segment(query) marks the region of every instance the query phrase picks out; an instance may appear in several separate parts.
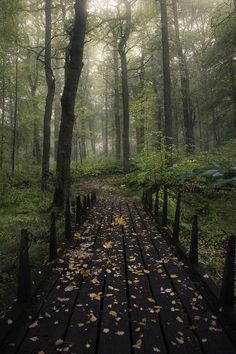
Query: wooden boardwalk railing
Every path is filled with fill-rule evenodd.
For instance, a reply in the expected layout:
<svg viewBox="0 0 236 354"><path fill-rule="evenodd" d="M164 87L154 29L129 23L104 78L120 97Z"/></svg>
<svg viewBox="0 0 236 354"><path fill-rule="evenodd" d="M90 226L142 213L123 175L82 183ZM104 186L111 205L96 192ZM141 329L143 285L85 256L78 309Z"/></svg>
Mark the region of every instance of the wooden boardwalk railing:
<svg viewBox="0 0 236 354"><path fill-rule="evenodd" d="M233 309L235 305L235 251L236 237L231 234L228 239L227 251L225 257L225 261L224 270L221 288L219 292L219 300L224 309L229 310ZM192 227L190 247L189 254L187 256L192 268L198 266L199 262L199 248L198 244L199 238L198 215L192 215ZM159 199L159 190L155 194L152 190L148 190L143 193L143 201L145 209L155 217L159 219L160 215L159 210L160 210ZM181 192L177 192L175 216L173 226L173 232L170 234L172 242L179 246L180 236L181 207ZM164 227L168 227L168 190L166 184L163 187L163 201L161 225ZM154 194L156 195L155 200L156 205L153 211L153 204Z"/></svg>
<svg viewBox="0 0 236 354"><path fill-rule="evenodd" d="M211 307L196 279L189 272L189 268L182 260L178 259L173 249L157 229L156 222L141 205L125 199L99 199L87 215L87 221L80 228L80 233L72 227L72 236L76 231L76 242L72 242L64 254L59 257L43 286L24 309L18 317L11 319L12 312L8 313L1 323L1 333L5 333L0 345L0 353L38 353L42 354L62 352L84 354L147 354L151 353L178 354L235 354L236 347L220 317ZM85 199L82 204L79 197L76 202L78 213L85 212ZM52 215L51 242L55 243L55 219ZM197 224L195 219L193 226L193 239L196 235ZM76 224L82 224L80 216L76 214ZM144 196L144 200L146 199L151 207L151 200ZM50 253L55 255L51 244ZM227 272L228 282L232 279ZM95 198L89 201L94 205ZM230 246L228 252L233 252ZM231 268L231 263L226 266Z"/></svg>

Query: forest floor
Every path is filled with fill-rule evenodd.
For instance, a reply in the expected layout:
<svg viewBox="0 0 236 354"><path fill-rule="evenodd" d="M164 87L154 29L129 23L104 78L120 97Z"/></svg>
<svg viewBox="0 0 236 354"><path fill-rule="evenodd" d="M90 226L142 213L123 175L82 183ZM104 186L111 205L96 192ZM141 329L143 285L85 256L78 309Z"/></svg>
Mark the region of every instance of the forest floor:
<svg viewBox="0 0 236 354"><path fill-rule="evenodd" d="M100 197L88 216L85 226L76 237L76 243L59 260L43 289L32 304L19 319L5 318L5 324L12 329L0 350L4 354L50 353L63 352L96 354L120 354L150 353L175 354L185 353L204 354L235 354L235 349L215 312L211 310L203 294L199 290L197 284L189 276L187 267L176 256L161 234L157 231L156 224L144 210L140 203L136 203L128 197L119 196L109 189L105 191L106 197ZM102 182L97 182L97 186L101 188Z"/></svg>
<svg viewBox="0 0 236 354"><path fill-rule="evenodd" d="M47 237L50 215L49 211L52 198L52 192L42 193L37 180L31 179L28 184L18 184L6 187L2 196L2 204L0 207L0 255L1 259L0 266L0 313L4 313L15 297L16 291L17 255L19 244L19 236L22 228L28 229L35 237L38 241L32 243L30 250L30 257L32 265L33 279L37 277L42 264L47 262L48 250L48 241ZM133 197L136 201L139 197L138 192L136 194L127 187L125 183L125 177L121 174L99 177L86 177L80 179L78 183L73 183L72 192L72 196L82 195L95 190L100 197L111 197L115 195L122 195L128 197ZM59 248L63 243L64 239L63 230L63 221L57 226L58 230Z"/></svg>
<svg viewBox="0 0 236 354"><path fill-rule="evenodd" d="M94 177L82 178L79 183L74 183L72 190L72 195L88 193L93 190L97 192L99 196L107 197L108 196L122 195L126 197L132 197L136 199L140 198L140 191L135 192L135 191L130 189L126 184L125 176L122 174L114 175L98 177Z"/></svg>

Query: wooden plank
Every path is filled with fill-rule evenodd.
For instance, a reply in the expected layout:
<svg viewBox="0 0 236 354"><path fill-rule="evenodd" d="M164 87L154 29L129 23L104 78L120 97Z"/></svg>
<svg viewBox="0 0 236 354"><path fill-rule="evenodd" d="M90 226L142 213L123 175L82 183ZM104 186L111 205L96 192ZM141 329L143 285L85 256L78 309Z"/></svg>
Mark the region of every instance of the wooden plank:
<svg viewBox="0 0 236 354"><path fill-rule="evenodd" d="M54 319L50 312L55 312L49 308L51 304L56 308L61 306L59 305L64 305L63 302L58 300L59 304L54 300L58 297L62 299L65 298L64 288L65 282L69 281L68 276L67 264L73 250L69 250L64 256L66 260L62 260L65 264L60 263L58 267L61 272L59 277L57 273L57 280L54 284L54 288L50 292L37 307L37 311L27 312L24 317L17 321L6 342L2 350L8 353L15 353L24 338L26 344L21 344L26 349L20 349L26 352L30 351L33 345L34 350L37 345L41 347L43 340L43 334L40 332L46 331L47 335L49 334L50 322L54 321L51 328L55 328L54 322L57 322L57 319ZM87 223L86 230L81 238L83 243L90 241L93 245L93 240L100 226L100 218L98 223L94 223L93 227L90 230ZM101 216L101 211L91 214L90 222L94 221L94 217ZM29 326L39 320L42 322L40 327L38 326L30 329ZM33 342L30 338L36 338L36 337L40 338L40 341ZM88 229L91 235L89 240L86 234ZM56 331L54 331L54 335L58 335ZM48 284L51 283L49 278ZM12 346L14 342L16 346ZM42 338L39 337L39 333L42 337ZM59 316L58 312L55 313Z"/></svg>
<svg viewBox="0 0 236 354"><path fill-rule="evenodd" d="M101 313L103 305L104 291L104 285L106 270L108 259L108 249L103 246L109 243L109 239L112 209L110 205L110 210L106 211L107 215L105 217L104 221L101 225L101 229L94 249L94 253L91 264L89 268L90 271L88 276L84 277L83 283L76 301L65 338L65 343L63 347L64 350L70 347L71 352L88 353L95 353L97 347Z"/></svg>
<svg viewBox="0 0 236 354"><path fill-rule="evenodd" d="M236 352L236 349L227 335L217 317L208 306L204 298L204 294L201 294L196 286L186 271L183 263L178 260L165 240L156 230L156 225L144 211L139 206L139 210L147 226L147 229L152 233L151 238L158 254L164 261L164 266L170 280L191 321L191 323L196 333L204 351L207 353L215 353L219 354L226 353L232 354ZM174 274L177 277L173 277Z"/></svg>
<svg viewBox="0 0 236 354"><path fill-rule="evenodd" d="M122 204L121 213L125 220L124 231L125 254L126 258L126 269L128 278L129 292L130 310L132 333L132 348L134 353L151 353L155 352L167 353L166 345L161 326L159 315L159 303L153 299L153 294L151 291L149 282L143 261L137 241L136 234L133 233L132 225L126 205Z"/></svg>
<svg viewBox="0 0 236 354"><path fill-rule="evenodd" d="M109 250L109 263L107 267L103 306L101 325L99 340L98 351L99 354L118 354L122 353L127 354L131 353L130 325L129 320L129 311L127 299L127 279L126 274L124 254L123 235L120 226L117 222L117 218L119 217L119 208L117 202L114 207L113 220L110 230L110 234L111 247Z"/></svg>
<svg viewBox="0 0 236 354"><path fill-rule="evenodd" d="M197 338L191 328L191 324L183 306L175 292L163 266L163 263L150 240L148 231L144 226L142 219L138 213L136 208L133 205L129 208L131 216L134 230L136 232L141 251L144 259L146 269L148 269L150 273L148 275L154 296L155 299L158 299L158 302L161 307L160 315L160 319L163 327L168 348L170 354L196 353L197 354L202 353L202 350Z"/></svg>

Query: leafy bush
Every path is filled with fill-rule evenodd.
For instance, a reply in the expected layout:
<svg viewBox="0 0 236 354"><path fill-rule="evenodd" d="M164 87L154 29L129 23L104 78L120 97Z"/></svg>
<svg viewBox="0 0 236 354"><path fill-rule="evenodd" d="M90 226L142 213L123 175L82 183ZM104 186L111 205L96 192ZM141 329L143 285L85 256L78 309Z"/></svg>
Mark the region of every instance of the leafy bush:
<svg viewBox="0 0 236 354"><path fill-rule="evenodd" d="M173 146L165 147L163 143L159 151L149 152L145 151L141 154L137 155L133 160L134 166L134 171L129 174L126 179L126 183L131 187L142 188L154 187L165 183L171 186L180 188L191 191L196 190L200 191L211 188L220 187L236 187L236 143L232 141L220 148L213 153L202 152L195 155L187 155L184 151Z"/></svg>
<svg viewBox="0 0 236 354"><path fill-rule="evenodd" d="M76 165L74 162L72 165L72 172L71 170L72 177L72 181L78 181L79 178L84 177L95 177L103 175L107 175L119 173L121 172L121 167L120 163L116 161L117 160L111 158L97 157L93 157L85 160L83 162Z"/></svg>

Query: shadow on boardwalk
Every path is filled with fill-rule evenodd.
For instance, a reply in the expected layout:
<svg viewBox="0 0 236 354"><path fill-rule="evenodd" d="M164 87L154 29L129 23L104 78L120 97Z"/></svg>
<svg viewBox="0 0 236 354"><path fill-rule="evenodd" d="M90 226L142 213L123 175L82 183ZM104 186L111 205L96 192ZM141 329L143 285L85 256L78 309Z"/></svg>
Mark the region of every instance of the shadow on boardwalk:
<svg viewBox="0 0 236 354"><path fill-rule="evenodd" d="M91 212L85 230L82 235L76 233L77 245L69 249L57 263L42 290L34 300L27 312L19 320L12 324L11 319L6 317L6 322L12 325L12 329L0 347L0 353L43 353L114 354L154 353L183 354L203 353L208 354L235 354L236 350L215 315L208 306L204 298L188 275L185 265L175 257L164 239L156 230L155 224L144 211L142 207L129 200L116 198L116 200L100 199Z"/></svg>

